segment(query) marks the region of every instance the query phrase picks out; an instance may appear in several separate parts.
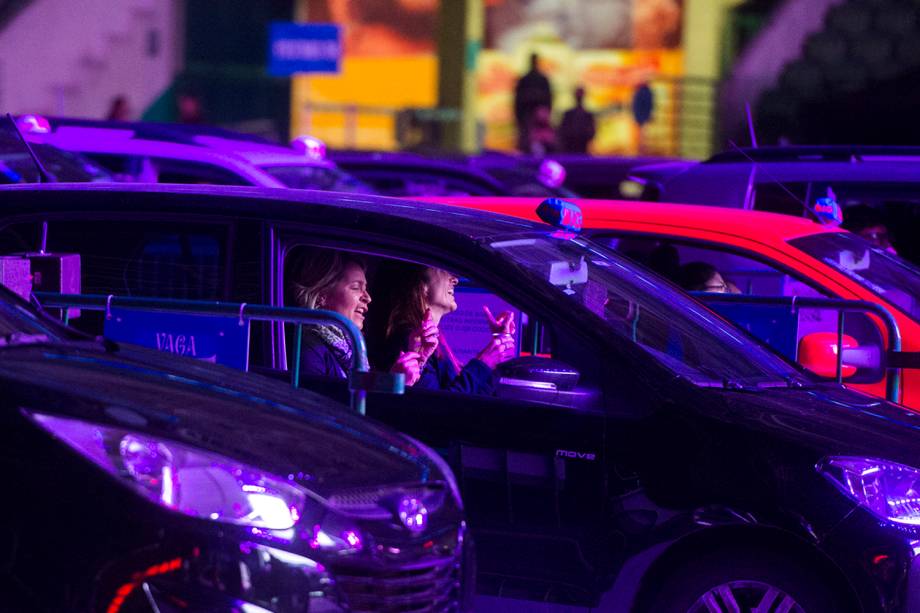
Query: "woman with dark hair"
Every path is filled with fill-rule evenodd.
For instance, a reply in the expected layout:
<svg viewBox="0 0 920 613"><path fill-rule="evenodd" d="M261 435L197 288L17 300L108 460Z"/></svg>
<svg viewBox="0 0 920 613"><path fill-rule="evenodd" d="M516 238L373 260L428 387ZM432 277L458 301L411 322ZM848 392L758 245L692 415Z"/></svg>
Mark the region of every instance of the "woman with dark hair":
<svg viewBox="0 0 920 613"><path fill-rule="evenodd" d="M725 280L715 267L708 263L699 261L688 263L680 268L679 275L679 283L682 288L688 291L699 291L713 293L741 293L732 282Z"/></svg>
<svg viewBox="0 0 920 613"><path fill-rule="evenodd" d="M355 255L327 249L314 249L307 252L297 261L292 288L292 298L295 305L311 309L323 309L337 312L351 321L359 330L363 329L371 298L367 288L366 263ZM304 326L301 350L301 370L303 374L345 378L353 366L352 347L344 332L339 327L332 325ZM414 385L419 375L419 355L412 352L398 352L390 372L406 374L406 385ZM370 369L365 360L364 369Z"/></svg>
<svg viewBox="0 0 920 613"><path fill-rule="evenodd" d="M477 356L461 367L438 327L442 318L457 309L454 293L459 279L452 273L436 268L415 265L401 264L398 273L392 275L387 284L390 310L384 331L383 356L394 356L404 352L418 355L422 371L416 387L482 394L492 394L492 374L494 367L514 356L513 336L515 327L512 313L506 311L496 318L485 308L492 337Z"/></svg>

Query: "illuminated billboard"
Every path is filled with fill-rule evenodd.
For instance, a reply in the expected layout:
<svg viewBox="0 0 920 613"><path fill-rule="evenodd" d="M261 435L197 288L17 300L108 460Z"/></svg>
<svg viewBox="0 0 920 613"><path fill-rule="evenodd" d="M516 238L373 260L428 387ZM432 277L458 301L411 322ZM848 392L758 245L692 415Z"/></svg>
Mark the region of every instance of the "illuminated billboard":
<svg viewBox="0 0 920 613"><path fill-rule="evenodd" d="M562 113L574 105L573 93L576 87L585 87L585 107L595 115L597 131L589 150L596 153L670 153L676 131L676 80L683 75L683 54L681 48L682 0L486 0L485 48L480 54L477 69L477 114L484 127L484 147L498 149L513 149L517 144L517 128L514 112L514 89L519 77L527 71L532 52L539 56L539 68L549 79L552 89L552 113L554 125L558 125ZM642 84L648 84L653 94L654 106L651 122L640 129L632 113L633 96Z"/></svg>

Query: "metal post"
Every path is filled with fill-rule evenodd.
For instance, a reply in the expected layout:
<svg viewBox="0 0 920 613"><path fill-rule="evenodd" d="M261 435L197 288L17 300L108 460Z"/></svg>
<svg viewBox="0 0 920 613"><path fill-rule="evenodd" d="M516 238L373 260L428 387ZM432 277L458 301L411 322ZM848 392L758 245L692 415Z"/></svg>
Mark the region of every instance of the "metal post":
<svg viewBox="0 0 920 613"><path fill-rule="evenodd" d="M292 387L299 388L301 364L302 344L302 324L297 324L296 331L294 353L292 371Z"/></svg>
<svg viewBox="0 0 920 613"><path fill-rule="evenodd" d="M836 381L838 384L842 384L843 338L843 333L844 319L845 315L842 309L838 313L837 345Z"/></svg>
<svg viewBox="0 0 920 613"><path fill-rule="evenodd" d="M345 111L345 145L350 148L355 148L357 144L357 109L355 105L347 105Z"/></svg>

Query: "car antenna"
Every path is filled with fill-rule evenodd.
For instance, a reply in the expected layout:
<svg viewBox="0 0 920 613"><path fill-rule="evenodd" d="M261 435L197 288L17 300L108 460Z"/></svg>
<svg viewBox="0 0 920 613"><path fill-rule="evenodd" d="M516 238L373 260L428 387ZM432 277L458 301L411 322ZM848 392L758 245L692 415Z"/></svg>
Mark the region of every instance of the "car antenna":
<svg viewBox="0 0 920 613"><path fill-rule="evenodd" d="M745 104L745 110L751 144L752 148L757 148L758 146L754 124L752 115L751 110L750 103L746 101Z"/></svg>
<svg viewBox="0 0 920 613"><path fill-rule="evenodd" d="M773 177L766 171L764 167L760 167L761 171L770 181L778 186L791 198L800 204L807 215L811 217L816 221L823 223L822 219L818 215L812 208L808 206L807 202L800 198L779 181ZM748 160L752 165L752 169L757 166L756 160L749 155L732 140L728 140L729 145L738 153ZM750 183L751 177L748 178Z"/></svg>
<svg viewBox="0 0 920 613"><path fill-rule="evenodd" d="M47 171L28 142L11 114L7 112L6 116L12 125L14 130L29 154L37 168L39 176L39 182L56 183L57 179Z"/></svg>

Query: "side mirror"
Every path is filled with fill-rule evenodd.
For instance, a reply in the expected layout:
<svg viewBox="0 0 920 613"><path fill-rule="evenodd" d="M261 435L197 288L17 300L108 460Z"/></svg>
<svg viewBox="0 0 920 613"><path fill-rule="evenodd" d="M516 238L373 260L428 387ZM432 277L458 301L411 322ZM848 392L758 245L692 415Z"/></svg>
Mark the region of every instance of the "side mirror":
<svg viewBox="0 0 920 613"><path fill-rule="evenodd" d="M500 385L512 385L522 387L568 391L572 390L578 383L580 373L572 367L562 362L551 358L532 356L523 356L509 360L499 365L496 370Z"/></svg>
<svg viewBox="0 0 920 613"><path fill-rule="evenodd" d="M590 406L596 394L594 391L575 389L581 374L574 368L556 359L532 356L522 356L508 361L499 365L495 371L496 397L528 401L545 402L574 407Z"/></svg>
<svg viewBox="0 0 920 613"><path fill-rule="evenodd" d="M854 337L846 334L842 337L842 347L838 348L838 335L833 332L815 332L806 335L799 340L798 360L801 365L822 377L833 378L837 376L838 349L841 352L841 374L844 379L853 377L860 368L874 370L882 367L882 355L879 347L872 345L861 347Z"/></svg>

